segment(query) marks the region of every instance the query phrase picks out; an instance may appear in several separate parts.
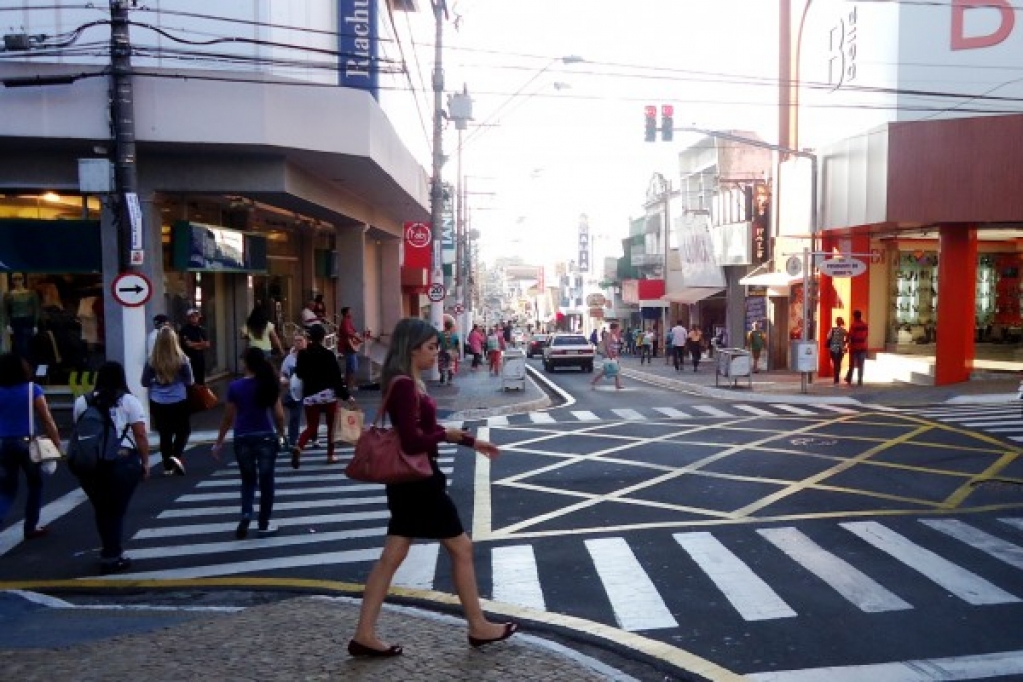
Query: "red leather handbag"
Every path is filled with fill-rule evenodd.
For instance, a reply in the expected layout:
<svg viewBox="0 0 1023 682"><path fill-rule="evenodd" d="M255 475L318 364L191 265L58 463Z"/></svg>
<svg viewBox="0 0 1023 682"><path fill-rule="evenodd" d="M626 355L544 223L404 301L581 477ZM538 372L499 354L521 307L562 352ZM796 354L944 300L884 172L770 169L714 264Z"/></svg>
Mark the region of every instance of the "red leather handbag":
<svg viewBox="0 0 1023 682"><path fill-rule="evenodd" d="M383 399L374 423L364 430L356 443L352 459L345 469L346 476L351 479L364 482L387 484L407 482L429 478L433 473L429 457L426 453L406 453L402 449L399 435L395 429L382 427L382 420L394 383L407 377L397 377L391 382Z"/></svg>

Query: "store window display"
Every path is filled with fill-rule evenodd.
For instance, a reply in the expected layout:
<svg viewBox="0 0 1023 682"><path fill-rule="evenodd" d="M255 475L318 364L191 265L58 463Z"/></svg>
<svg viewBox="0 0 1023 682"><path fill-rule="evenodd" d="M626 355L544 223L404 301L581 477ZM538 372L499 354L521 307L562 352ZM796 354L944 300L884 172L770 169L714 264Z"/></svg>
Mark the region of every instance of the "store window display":
<svg viewBox="0 0 1023 682"><path fill-rule="evenodd" d="M26 359L30 359L31 355L32 340L38 329L41 308L38 293L26 287L25 276L20 273L15 273L9 276L10 287L4 298L4 312L7 325L7 331L11 337L11 349Z"/></svg>

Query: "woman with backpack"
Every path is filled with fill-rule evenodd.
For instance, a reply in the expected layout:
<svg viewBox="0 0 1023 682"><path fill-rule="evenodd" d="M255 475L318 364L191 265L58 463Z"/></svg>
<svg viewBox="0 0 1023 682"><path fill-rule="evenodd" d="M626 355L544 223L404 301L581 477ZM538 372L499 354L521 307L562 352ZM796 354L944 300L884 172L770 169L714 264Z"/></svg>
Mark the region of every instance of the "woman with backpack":
<svg viewBox="0 0 1023 682"><path fill-rule="evenodd" d="M185 475L183 455L190 433L190 411L187 399L187 387L195 382L191 365L180 346L176 332L168 326L160 329L152 352L143 370L140 384L149 390L150 413L159 436L159 449L163 462L164 476Z"/></svg>
<svg viewBox="0 0 1023 682"><path fill-rule="evenodd" d="M107 574L122 571L131 567L131 560L123 554L122 544L124 520L129 502L138 483L149 476L149 446L142 402L129 392L123 367L119 362L108 361L99 368L93 392L79 397L74 404L73 415L77 431L84 415L91 408L98 408L105 423L105 442L116 438L113 446L102 445L103 456L97 457L93 469L73 471L94 509L96 527L101 540L100 573ZM73 435L68 453L77 446Z"/></svg>
<svg viewBox="0 0 1023 682"><path fill-rule="evenodd" d="M313 325L309 331L309 346L298 353L294 374L302 381L303 391L302 401L307 426L291 449L291 468L296 469L300 468L302 449L316 434L321 414L325 415L327 432L327 464L336 463L334 430L339 398L348 401L350 409L355 406L355 402L348 390L335 352L322 345L327 333L322 325Z"/></svg>
<svg viewBox="0 0 1023 682"><path fill-rule="evenodd" d="M460 344L460 339L451 320L445 320L444 329L440 336L440 352L438 358L438 362L440 377L440 384L444 385L446 380L450 385L457 370L458 355Z"/></svg>
<svg viewBox="0 0 1023 682"><path fill-rule="evenodd" d="M834 384L839 384L840 380L841 367L845 352L848 340L848 333L845 327L845 323L843 317L837 317L835 325L829 332L827 339L827 343L832 365Z"/></svg>
<svg viewBox="0 0 1023 682"><path fill-rule="evenodd" d="M45 433L55 445L60 446L59 433L52 417L42 388L31 381L32 373L26 361L15 353L0 354L0 525L17 497L20 471L24 473L27 485L23 526L23 536L26 541L45 536L49 529L39 525L42 499L43 475L42 464L32 461L29 452L29 440L33 423L42 426ZM30 408L39 418L30 420Z"/></svg>
<svg viewBox="0 0 1023 682"><path fill-rule="evenodd" d="M227 393L226 404L218 435L212 450L213 457L219 459L227 431L234 427L234 451L241 478L241 517L235 532L236 539L245 539L252 519L255 490L258 482L260 493L258 532L262 538L276 533L278 529L270 524L275 494L275 467L284 434L284 416L276 372L262 351L255 348L248 348L243 355L244 377L230 383Z"/></svg>

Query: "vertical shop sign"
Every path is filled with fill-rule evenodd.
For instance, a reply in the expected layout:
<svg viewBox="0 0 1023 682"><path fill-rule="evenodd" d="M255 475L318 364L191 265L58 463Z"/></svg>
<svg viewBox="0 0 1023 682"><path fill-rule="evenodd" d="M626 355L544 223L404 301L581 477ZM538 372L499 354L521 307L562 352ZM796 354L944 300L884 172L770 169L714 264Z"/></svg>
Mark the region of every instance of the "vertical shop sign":
<svg viewBox="0 0 1023 682"><path fill-rule="evenodd" d="M377 0L338 0L337 24L338 62L338 75L339 85L368 91L374 99L379 99L379 76L377 66L378 55Z"/></svg>
<svg viewBox="0 0 1023 682"><path fill-rule="evenodd" d="M431 265L432 245L432 231L429 223L417 222L404 222L404 256L403 265L407 268L430 269Z"/></svg>
<svg viewBox="0 0 1023 682"><path fill-rule="evenodd" d="M578 269L580 273L588 273L590 270L589 264L590 256L590 237L588 219L586 215L581 215L578 230Z"/></svg>

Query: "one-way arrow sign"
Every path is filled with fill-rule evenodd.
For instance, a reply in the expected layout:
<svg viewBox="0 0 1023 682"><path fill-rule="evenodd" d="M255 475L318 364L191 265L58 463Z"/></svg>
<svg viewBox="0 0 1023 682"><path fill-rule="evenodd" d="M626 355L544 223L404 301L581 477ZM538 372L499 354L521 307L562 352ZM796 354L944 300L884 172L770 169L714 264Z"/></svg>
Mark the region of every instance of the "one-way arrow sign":
<svg viewBox="0 0 1023 682"><path fill-rule="evenodd" d="M138 307L144 305L150 299L152 292L152 286L149 280L141 273L122 273L115 278L112 284L112 294L117 302L127 307Z"/></svg>

